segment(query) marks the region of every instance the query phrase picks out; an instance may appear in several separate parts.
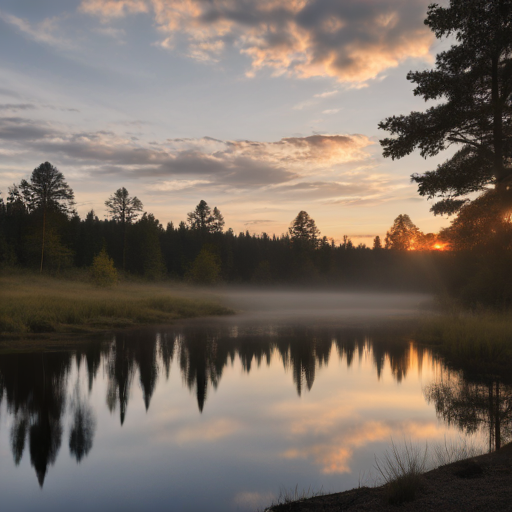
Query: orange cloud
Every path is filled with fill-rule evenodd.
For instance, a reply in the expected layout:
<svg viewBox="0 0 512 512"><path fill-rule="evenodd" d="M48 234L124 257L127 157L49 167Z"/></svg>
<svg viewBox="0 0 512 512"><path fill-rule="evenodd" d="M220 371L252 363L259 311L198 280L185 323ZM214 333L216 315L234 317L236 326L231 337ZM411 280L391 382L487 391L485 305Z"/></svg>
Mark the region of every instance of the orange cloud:
<svg viewBox="0 0 512 512"><path fill-rule="evenodd" d="M263 68L271 68L276 75L285 73L304 78L319 76L336 77L340 82L363 83L378 76L382 72L399 64L409 58L431 59L429 51L434 38L432 34L423 24L429 0L383 0L376 2L357 0L260 0L254 3L241 0L130 0L82 0L81 10L104 19L121 17L132 13L151 12L156 26L164 35L161 45L172 49L176 36L184 36L190 57L200 60L214 60L218 58L226 44L232 44L251 59L251 66L247 73L250 77Z"/></svg>

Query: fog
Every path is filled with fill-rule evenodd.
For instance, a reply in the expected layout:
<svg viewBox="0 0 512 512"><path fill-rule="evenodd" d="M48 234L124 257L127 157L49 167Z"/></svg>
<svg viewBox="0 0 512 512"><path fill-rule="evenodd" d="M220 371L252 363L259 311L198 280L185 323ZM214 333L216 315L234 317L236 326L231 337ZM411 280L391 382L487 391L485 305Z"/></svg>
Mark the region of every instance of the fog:
<svg viewBox="0 0 512 512"><path fill-rule="evenodd" d="M413 293L353 292L289 290L268 290L245 288L227 288L220 290L216 293L223 303L235 310L238 318L242 317L248 319L283 319L296 321L327 320L340 321L365 320L394 317L414 316L428 308L432 303L433 297L427 294Z"/></svg>

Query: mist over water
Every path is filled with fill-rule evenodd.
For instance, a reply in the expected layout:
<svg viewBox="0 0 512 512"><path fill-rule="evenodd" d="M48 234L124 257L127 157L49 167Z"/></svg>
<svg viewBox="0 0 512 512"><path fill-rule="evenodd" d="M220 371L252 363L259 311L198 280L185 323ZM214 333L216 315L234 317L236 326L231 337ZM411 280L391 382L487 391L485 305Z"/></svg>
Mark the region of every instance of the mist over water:
<svg viewBox="0 0 512 512"><path fill-rule="evenodd" d="M276 498L281 488L320 489L333 492L353 488L373 466L375 457L388 448L391 439L438 442L468 434L485 442L486 434L479 424L464 425L458 419L470 415L460 407L459 417L447 416L438 406L438 397L447 398L442 385L450 381L453 389L465 389L461 375L447 369L430 351L414 344L403 320L421 309L429 297L409 294L361 294L230 289L218 293L241 313L230 317L184 321L171 326L116 333L69 348L40 352L0 355L0 490L5 510L104 510L249 511L263 508Z"/></svg>
<svg viewBox="0 0 512 512"><path fill-rule="evenodd" d="M336 291L275 289L270 291L263 289L239 288L229 288L219 292L223 300L245 318L257 318L261 319L270 317L274 319L291 320L337 319L346 321L352 318L370 320L393 316L397 317L416 314L427 307L432 303L432 296L427 294L415 293L355 292L342 292Z"/></svg>

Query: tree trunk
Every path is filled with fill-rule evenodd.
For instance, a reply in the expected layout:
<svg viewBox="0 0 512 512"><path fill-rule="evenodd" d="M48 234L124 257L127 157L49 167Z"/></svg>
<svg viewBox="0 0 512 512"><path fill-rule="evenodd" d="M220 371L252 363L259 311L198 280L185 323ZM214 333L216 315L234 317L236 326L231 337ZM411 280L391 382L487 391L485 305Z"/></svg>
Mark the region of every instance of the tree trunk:
<svg viewBox="0 0 512 512"><path fill-rule="evenodd" d="M501 435L500 412L500 399L499 380L496 383L496 405L495 434L495 438L496 450L499 450L501 447Z"/></svg>
<svg viewBox="0 0 512 512"><path fill-rule="evenodd" d="M494 174L496 178L496 191L501 192L507 191L510 184L511 170L506 168L504 164L503 110L503 102L500 93L499 60L499 49L492 58L492 67L491 74L492 82L491 91L492 95L493 125L493 137L494 159L493 165L494 169Z"/></svg>
<svg viewBox="0 0 512 512"><path fill-rule="evenodd" d="M43 269L44 256L45 242L45 235L46 215L46 206L43 206L43 222L42 241L41 258L40 269L40 273L42 273Z"/></svg>
<svg viewBox="0 0 512 512"><path fill-rule="evenodd" d="M126 269L126 222L123 222L123 273Z"/></svg>

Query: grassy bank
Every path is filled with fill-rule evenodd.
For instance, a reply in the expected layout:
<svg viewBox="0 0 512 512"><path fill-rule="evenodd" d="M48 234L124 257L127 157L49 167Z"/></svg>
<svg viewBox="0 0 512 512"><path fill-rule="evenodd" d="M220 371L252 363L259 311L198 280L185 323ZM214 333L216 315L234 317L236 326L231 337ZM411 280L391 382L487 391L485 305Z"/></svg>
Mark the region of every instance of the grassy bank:
<svg viewBox="0 0 512 512"><path fill-rule="evenodd" d="M153 284L133 282L122 282L113 288L99 288L84 280L73 280L30 274L0 275L0 332L4 334L38 333L45 332L75 332L136 325L166 323L176 319L231 314L230 310L212 299L204 299L192 297L190 292L183 290L179 291L169 283Z"/></svg>
<svg viewBox="0 0 512 512"><path fill-rule="evenodd" d="M415 338L419 342L429 345L440 352L448 361L455 361L466 367L491 373L501 369L506 366L509 371L512 355L512 312L493 312L489 311L477 312L457 311L446 315L430 316L420 321Z"/></svg>

